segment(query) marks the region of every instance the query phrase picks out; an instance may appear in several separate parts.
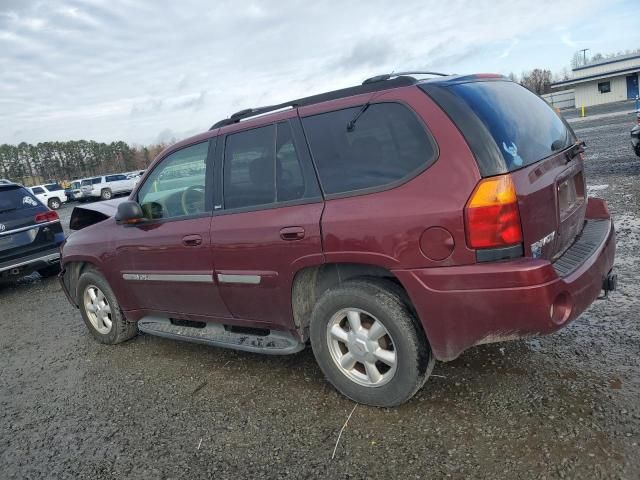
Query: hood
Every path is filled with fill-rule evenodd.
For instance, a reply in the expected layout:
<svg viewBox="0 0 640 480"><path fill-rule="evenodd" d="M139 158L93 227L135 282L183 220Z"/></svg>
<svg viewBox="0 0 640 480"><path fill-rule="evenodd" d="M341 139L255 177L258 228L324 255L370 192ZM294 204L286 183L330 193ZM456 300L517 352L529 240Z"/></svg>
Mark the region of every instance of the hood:
<svg viewBox="0 0 640 480"><path fill-rule="evenodd" d="M72 212L70 222L70 229L75 230L80 230L94 224L115 216L119 204L127 200L127 197L120 197L122 198L113 199L75 207Z"/></svg>

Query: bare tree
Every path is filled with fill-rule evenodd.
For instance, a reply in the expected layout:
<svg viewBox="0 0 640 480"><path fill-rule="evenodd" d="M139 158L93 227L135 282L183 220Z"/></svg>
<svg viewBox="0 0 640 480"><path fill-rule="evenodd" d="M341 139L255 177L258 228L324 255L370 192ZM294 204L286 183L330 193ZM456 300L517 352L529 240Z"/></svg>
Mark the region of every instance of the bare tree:
<svg viewBox="0 0 640 480"><path fill-rule="evenodd" d="M551 92L551 83L552 75L550 70L536 68L529 72L523 72L520 82L520 84L537 94L540 95Z"/></svg>

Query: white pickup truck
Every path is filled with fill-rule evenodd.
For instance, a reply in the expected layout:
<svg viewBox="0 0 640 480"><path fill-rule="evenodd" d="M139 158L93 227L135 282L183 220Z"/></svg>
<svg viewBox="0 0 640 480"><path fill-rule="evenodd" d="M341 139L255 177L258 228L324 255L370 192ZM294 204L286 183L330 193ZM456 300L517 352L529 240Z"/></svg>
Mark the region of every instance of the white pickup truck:
<svg viewBox="0 0 640 480"><path fill-rule="evenodd" d="M124 174L114 174L89 178L82 180L81 185L82 199L99 198L103 200L109 200L115 195L120 194L129 193L133 190L135 183L135 178L129 178Z"/></svg>
<svg viewBox="0 0 640 480"><path fill-rule="evenodd" d="M68 200L63 188L58 183L53 183L51 184L37 185L29 188L32 194L45 205L53 210L57 210L64 203Z"/></svg>

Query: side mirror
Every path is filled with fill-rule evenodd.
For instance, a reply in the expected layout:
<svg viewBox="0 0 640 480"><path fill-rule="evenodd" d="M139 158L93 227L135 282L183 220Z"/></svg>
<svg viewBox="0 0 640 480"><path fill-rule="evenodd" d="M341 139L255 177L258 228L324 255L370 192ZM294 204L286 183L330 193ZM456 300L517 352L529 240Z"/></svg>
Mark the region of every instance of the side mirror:
<svg viewBox="0 0 640 480"><path fill-rule="evenodd" d="M133 225L138 224L145 221L144 215L141 206L137 202L133 201L124 201L118 205L117 212L115 216L116 223L126 225Z"/></svg>

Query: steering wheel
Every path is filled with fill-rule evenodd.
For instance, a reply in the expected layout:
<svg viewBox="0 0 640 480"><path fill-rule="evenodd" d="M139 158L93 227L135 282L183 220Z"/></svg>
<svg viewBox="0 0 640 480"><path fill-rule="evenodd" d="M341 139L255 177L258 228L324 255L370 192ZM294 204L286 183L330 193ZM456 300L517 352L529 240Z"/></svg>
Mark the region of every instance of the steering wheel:
<svg viewBox="0 0 640 480"><path fill-rule="evenodd" d="M203 212L205 208L205 193L204 195L205 187L200 185L193 185L184 190L181 195L181 205L185 215L191 215Z"/></svg>

